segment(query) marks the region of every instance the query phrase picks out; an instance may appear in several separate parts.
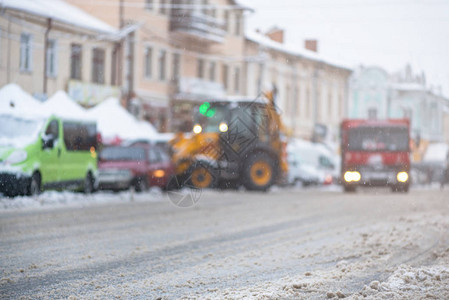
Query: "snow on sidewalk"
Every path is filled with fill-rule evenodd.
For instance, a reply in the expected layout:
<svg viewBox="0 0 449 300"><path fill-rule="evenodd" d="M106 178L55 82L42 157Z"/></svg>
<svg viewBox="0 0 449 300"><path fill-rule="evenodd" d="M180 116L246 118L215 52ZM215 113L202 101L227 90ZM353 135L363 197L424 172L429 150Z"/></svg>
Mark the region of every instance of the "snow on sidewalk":
<svg viewBox="0 0 449 300"><path fill-rule="evenodd" d="M136 193L132 191L124 191L116 193L104 191L102 191L89 195L84 194L80 192L64 191L46 191L38 196L34 197L26 196L21 196L13 198L8 198L0 196L0 211L35 209L48 209L60 207L81 207L107 203L122 203L135 201L138 202L158 202L167 201L166 196L159 188L153 188L143 193Z"/></svg>

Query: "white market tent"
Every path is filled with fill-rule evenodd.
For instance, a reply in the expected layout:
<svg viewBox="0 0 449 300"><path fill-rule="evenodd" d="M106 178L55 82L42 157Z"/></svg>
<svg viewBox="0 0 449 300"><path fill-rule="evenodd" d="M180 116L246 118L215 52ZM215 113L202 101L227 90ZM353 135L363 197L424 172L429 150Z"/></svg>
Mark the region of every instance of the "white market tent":
<svg viewBox="0 0 449 300"><path fill-rule="evenodd" d="M10 84L3 86L0 90L0 113L7 114L14 114L35 115L39 114L40 115L44 114L43 105L29 94L21 89L18 85L14 84Z"/></svg>
<svg viewBox="0 0 449 300"><path fill-rule="evenodd" d="M153 139L157 137L158 133L154 127L147 122L138 120L124 108L120 104L118 98L109 98L87 111L87 115L97 120L97 127L102 136L102 137L105 142L117 140L117 138L123 140L146 139Z"/></svg>
<svg viewBox="0 0 449 300"><path fill-rule="evenodd" d="M85 109L72 100L64 91L58 91L44 103L38 101L16 84L8 84L0 89L0 114L4 114L20 116L48 116L52 114L59 116L63 118L97 121L97 129L101 134L105 142L143 139L150 140L159 138L159 134L156 130L150 123L138 120L124 108L120 104L117 98L110 98L96 106L88 110Z"/></svg>
<svg viewBox="0 0 449 300"><path fill-rule="evenodd" d="M67 119L92 120L92 121L96 120L88 116L87 111L73 100L63 91L59 91L55 93L55 94L42 104L43 109L47 112Z"/></svg>

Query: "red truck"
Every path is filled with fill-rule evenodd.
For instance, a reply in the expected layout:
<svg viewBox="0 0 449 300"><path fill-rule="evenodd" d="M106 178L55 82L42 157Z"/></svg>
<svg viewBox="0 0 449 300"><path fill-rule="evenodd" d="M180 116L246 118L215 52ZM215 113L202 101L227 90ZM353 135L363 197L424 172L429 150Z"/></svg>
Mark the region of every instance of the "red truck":
<svg viewBox="0 0 449 300"><path fill-rule="evenodd" d="M341 173L343 186L346 192L354 192L358 186L389 186L393 191L408 192L410 183L410 121L406 119L370 120L353 119L351 120L344 120L341 125Z"/></svg>

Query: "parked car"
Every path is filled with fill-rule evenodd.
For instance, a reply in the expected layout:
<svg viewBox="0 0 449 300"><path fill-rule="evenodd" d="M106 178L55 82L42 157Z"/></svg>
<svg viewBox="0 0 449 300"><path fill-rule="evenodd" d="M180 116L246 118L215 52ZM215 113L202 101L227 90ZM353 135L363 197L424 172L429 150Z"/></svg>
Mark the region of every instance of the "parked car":
<svg viewBox="0 0 449 300"><path fill-rule="evenodd" d="M96 188L97 168L97 136L96 125L95 121L62 119L56 116L38 116L28 117L12 114L0 114L0 192L7 196L26 195L32 195L40 193L43 189L58 188L64 188L81 189L88 194Z"/></svg>
<svg viewBox="0 0 449 300"><path fill-rule="evenodd" d="M124 190L133 187L138 192L144 191L150 186L157 186L166 190L169 181L174 172L174 168L168 156L161 147L148 144L137 143L129 146L117 146L105 147L101 152L99 158L99 188L105 190Z"/></svg>
<svg viewBox="0 0 449 300"><path fill-rule="evenodd" d="M304 186L313 185L319 185L330 184L335 181L338 173L337 167L338 169L336 158L332 156L330 151L325 148L325 146L298 139L293 139L288 145L287 150L289 169L288 180L290 184L294 184L297 182L301 182Z"/></svg>

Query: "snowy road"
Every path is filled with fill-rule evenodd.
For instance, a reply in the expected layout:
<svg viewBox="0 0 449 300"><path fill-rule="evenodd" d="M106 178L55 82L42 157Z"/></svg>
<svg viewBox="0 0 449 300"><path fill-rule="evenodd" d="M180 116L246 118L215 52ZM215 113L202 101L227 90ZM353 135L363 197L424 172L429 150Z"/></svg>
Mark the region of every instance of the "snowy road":
<svg viewBox="0 0 449 300"><path fill-rule="evenodd" d="M221 192L205 191L198 205L189 209L176 208L162 194L150 195L152 201L106 201L80 205L61 205L44 209L5 209L0 212L0 297L5 298L92 299L131 298L135 299L210 298L214 299L231 298L286 298L299 299L348 298L396 299L412 298L449 299L449 191L427 190L413 190L408 194L392 194L386 190L370 190L348 195L335 190L317 190L277 189L269 193ZM118 196L108 193L104 198Z"/></svg>

